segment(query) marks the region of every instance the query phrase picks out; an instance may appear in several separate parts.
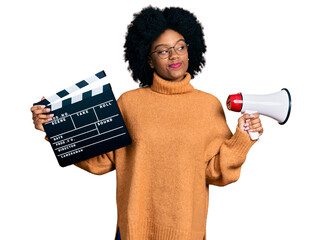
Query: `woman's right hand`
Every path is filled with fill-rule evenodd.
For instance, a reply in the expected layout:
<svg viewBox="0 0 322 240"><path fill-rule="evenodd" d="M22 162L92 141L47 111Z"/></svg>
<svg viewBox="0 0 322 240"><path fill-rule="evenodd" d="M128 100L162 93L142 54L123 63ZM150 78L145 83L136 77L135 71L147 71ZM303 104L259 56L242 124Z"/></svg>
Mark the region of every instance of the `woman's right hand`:
<svg viewBox="0 0 322 240"><path fill-rule="evenodd" d="M53 114L47 114L50 112L50 108L45 108L45 106L43 105L33 105L35 106L31 107L32 117L34 124L34 125L36 129L44 132L43 124L52 120ZM44 96L41 100L45 99L45 97Z"/></svg>

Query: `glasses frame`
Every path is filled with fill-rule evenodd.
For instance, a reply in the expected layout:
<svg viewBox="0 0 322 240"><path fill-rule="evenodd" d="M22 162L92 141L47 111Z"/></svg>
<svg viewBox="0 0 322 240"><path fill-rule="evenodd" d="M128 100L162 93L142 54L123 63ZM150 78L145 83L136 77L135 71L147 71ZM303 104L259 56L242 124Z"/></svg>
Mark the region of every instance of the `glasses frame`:
<svg viewBox="0 0 322 240"><path fill-rule="evenodd" d="M173 48L177 55L182 56L186 54L187 53L180 54L176 51L176 48L175 48L178 43L183 42L185 43L187 50L188 53L188 50L189 44L187 43L183 40L179 40L173 47L168 47L168 56L164 58L161 57L158 52L157 50L150 53L150 56L155 53L157 53L158 57L162 58L161 59L165 59L169 58L171 53L172 53L171 50Z"/></svg>

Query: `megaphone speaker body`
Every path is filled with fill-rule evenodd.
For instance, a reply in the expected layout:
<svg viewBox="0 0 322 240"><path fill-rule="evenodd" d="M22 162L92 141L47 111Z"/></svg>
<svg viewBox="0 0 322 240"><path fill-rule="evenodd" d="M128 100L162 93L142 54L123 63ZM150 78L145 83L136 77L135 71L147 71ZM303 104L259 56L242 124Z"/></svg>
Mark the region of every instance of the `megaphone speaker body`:
<svg viewBox="0 0 322 240"><path fill-rule="evenodd" d="M264 95L243 94L241 93L230 95L227 100L227 108L232 111L250 113L248 114L256 113L256 112L274 119L281 125L285 124L288 120L290 115L291 109L291 96L289 91L285 87L280 91L275 93ZM256 136L253 137L256 139Z"/></svg>

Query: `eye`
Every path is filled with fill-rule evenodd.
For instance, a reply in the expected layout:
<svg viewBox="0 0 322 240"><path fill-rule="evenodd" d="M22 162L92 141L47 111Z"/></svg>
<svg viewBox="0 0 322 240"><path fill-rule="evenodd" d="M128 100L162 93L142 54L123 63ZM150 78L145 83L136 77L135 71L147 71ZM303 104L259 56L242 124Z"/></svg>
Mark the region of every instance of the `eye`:
<svg viewBox="0 0 322 240"><path fill-rule="evenodd" d="M180 44L176 47L177 52L178 51L185 51L186 49L186 45L182 43Z"/></svg>
<svg viewBox="0 0 322 240"><path fill-rule="evenodd" d="M159 54L168 54L168 50L160 50L156 52Z"/></svg>

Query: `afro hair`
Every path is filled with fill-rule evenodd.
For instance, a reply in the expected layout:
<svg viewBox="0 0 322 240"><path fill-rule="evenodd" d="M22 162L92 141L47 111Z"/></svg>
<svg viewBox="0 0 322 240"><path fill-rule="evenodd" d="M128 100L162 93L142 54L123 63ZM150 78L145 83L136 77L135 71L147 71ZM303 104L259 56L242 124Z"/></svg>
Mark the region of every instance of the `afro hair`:
<svg viewBox="0 0 322 240"><path fill-rule="evenodd" d="M124 47L124 55L125 61L128 61L128 68L132 75L133 80L140 83L141 87L151 86L153 79L153 70L148 63L148 58L151 45L166 29L171 29L181 34L189 46L188 50L189 60L189 66L187 71L190 73L192 78L202 69L205 64L204 54L206 51L206 47L204 39L203 27L194 15L190 12L181 8L170 7L162 10L150 6L143 9L141 12L134 14L134 19L128 27Z"/></svg>

